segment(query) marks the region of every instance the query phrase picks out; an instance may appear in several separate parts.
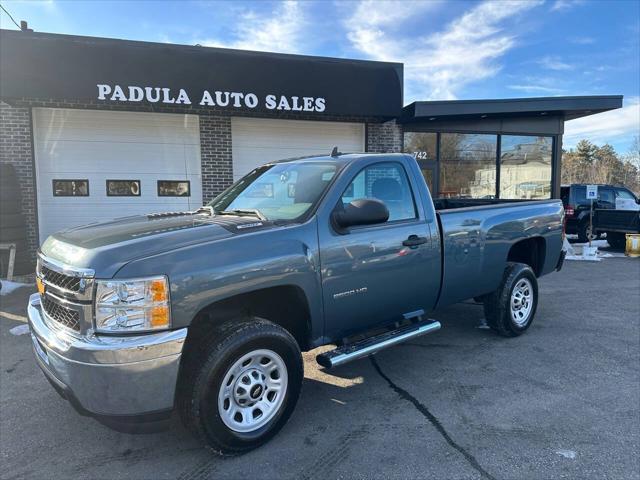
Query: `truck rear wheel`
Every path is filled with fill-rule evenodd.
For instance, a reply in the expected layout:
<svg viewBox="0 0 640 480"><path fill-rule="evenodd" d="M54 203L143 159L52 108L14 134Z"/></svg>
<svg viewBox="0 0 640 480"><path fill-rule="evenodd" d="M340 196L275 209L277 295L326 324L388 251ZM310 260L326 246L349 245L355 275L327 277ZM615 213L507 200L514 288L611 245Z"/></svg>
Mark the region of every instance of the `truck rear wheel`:
<svg viewBox="0 0 640 480"><path fill-rule="evenodd" d="M485 297L484 308L485 317L489 327L501 335L507 337L514 337L522 334L528 329L532 322L536 312L538 299L538 288L537 279L531 267L525 264L509 262L506 267L501 285L497 290Z"/></svg>
<svg viewBox="0 0 640 480"><path fill-rule="evenodd" d="M303 376L303 365L300 350L296 341L286 330L266 320L256 318L226 323L200 345L187 353L183 363L178 395L178 405L183 422L194 434L219 453L228 454L242 453L264 444L282 428L294 410L301 388Z"/></svg>
<svg viewBox="0 0 640 480"><path fill-rule="evenodd" d="M616 232L607 232L607 242L613 249L618 250L625 250L626 244L626 237L624 233Z"/></svg>

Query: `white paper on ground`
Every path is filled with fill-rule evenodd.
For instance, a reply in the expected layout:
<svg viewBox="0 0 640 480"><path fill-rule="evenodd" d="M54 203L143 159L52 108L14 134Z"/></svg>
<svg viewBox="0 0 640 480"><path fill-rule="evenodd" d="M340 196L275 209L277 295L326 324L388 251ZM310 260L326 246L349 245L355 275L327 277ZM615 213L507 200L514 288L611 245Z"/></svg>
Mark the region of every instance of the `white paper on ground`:
<svg viewBox="0 0 640 480"><path fill-rule="evenodd" d="M562 450L557 450L555 453L566 458L571 459L575 459L577 455L575 451L560 449Z"/></svg>

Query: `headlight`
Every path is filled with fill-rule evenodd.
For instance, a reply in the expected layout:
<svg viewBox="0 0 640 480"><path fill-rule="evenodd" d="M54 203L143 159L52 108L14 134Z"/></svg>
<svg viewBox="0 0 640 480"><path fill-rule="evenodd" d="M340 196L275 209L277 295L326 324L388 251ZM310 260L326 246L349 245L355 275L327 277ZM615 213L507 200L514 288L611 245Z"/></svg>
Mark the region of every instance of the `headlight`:
<svg viewBox="0 0 640 480"><path fill-rule="evenodd" d="M139 332L166 329L170 327L169 287L167 278L163 276L131 280L96 280L97 286L95 304L95 313L96 331L100 332L113 333Z"/></svg>

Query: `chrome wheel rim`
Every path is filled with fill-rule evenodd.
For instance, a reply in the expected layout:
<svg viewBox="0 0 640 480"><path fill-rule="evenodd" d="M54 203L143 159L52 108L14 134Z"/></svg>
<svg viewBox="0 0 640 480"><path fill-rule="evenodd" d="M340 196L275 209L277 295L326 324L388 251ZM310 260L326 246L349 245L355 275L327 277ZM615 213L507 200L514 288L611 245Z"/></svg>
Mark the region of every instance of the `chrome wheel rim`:
<svg viewBox="0 0 640 480"><path fill-rule="evenodd" d="M245 354L228 369L221 384L218 397L218 410L223 423L233 431L244 433L252 432L261 428L275 416L283 404L286 393L288 376L285 362L274 350L260 349Z"/></svg>
<svg viewBox="0 0 640 480"><path fill-rule="evenodd" d="M533 299L534 293L532 284L528 279L522 278L517 282L512 291L510 304L511 316L515 324L520 327L525 326L529 320L529 318L533 308Z"/></svg>

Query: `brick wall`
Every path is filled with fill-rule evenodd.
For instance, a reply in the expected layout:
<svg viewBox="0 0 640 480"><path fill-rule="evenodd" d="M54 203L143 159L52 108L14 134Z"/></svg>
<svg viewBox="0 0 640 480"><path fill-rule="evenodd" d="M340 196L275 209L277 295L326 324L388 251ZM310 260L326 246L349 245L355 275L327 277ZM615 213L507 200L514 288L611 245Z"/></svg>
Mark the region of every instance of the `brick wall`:
<svg viewBox="0 0 640 480"><path fill-rule="evenodd" d="M22 267L25 262L25 253L27 258L27 263L32 264L35 260L35 254L38 244L35 176L32 146L32 128L30 107L12 107L0 101L0 163L12 164L15 169L20 187L21 195L21 212L25 217L27 228L27 245L17 245L19 257L17 261Z"/></svg>
<svg viewBox="0 0 640 480"><path fill-rule="evenodd" d="M203 202L207 203L231 184L233 180L232 163L232 151L231 118L227 117L201 115L199 118L200 130L201 162Z"/></svg>
<svg viewBox="0 0 640 480"><path fill-rule="evenodd" d="M391 120L384 123L367 123L367 151L377 153L396 153L402 151L403 143L403 131L401 126L397 124L395 120Z"/></svg>

